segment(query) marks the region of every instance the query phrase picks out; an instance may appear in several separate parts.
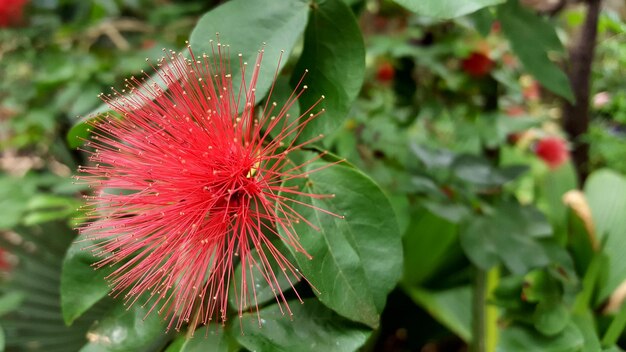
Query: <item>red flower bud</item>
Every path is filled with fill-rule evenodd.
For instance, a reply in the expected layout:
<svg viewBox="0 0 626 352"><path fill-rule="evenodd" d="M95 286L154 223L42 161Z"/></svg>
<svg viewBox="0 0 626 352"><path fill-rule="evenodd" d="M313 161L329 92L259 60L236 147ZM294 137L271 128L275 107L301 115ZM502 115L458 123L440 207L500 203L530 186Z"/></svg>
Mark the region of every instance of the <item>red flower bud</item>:
<svg viewBox="0 0 626 352"><path fill-rule="evenodd" d="M482 53L478 52L473 52L469 57L465 58L462 62L462 66L463 70L471 76L476 77L482 77L488 74L492 70L494 63L489 57Z"/></svg>
<svg viewBox="0 0 626 352"><path fill-rule="evenodd" d="M537 143L535 152L537 156L545 162L550 168L554 169L560 166L564 163L569 159L569 154L566 142L562 139L558 137L546 137Z"/></svg>
<svg viewBox="0 0 626 352"><path fill-rule="evenodd" d="M387 62L384 62L379 65L377 70L376 75L377 80L383 83L385 83L389 82L393 80L395 75L395 69L391 63Z"/></svg>

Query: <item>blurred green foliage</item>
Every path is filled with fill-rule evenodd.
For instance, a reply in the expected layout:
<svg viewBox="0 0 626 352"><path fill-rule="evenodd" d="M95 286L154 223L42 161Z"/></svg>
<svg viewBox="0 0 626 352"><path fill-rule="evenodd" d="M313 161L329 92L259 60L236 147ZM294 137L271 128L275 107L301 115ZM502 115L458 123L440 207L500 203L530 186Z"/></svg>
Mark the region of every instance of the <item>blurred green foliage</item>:
<svg viewBox="0 0 626 352"><path fill-rule="evenodd" d="M0 351L200 351L373 350L396 351L418 350L459 351L483 338L488 351L617 351L626 345L622 284L626 279L625 262L626 162L625 21L609 8L601 15L593 84L592 124L586 137L590 144L593 175L581 186L570 161L553 169L534 154L534 144L546 136L565 136L560 127L560 99L571 99L571 90L563 70L567 46L584 19L584 11L573 5L550 17L515 0L440 0L354 1L327 0L275 2L142 0L31 0L15 27L0 29L0 245L9 267L0 266ZM261 298L261 321L253 311L222 326L196 330L194 339L188 340L184 331L165 333L167 324L138 305L127 308L120 299L107 298L106 270L91 274L94 258L83 242L74 242L82 199L90 190L71 181L77 167L90 161L76 147L88 135L85 123L103 108L97 94L122 85L123 78L152 70L146 58L157 59L165 48L176 50L189 42L202 50L217 33L251 62L265 40L269 70L263 73L259 99L268 93L279 49L285 50L273 99L283 102L306 67L310 70L307 82L316 95L326 94L327 119L304 133L328 135L312 151L328 150L327 161L345 157L348 163L312 177L323 194L337 194L340 200L321 205L359 214L354 220L322 222L323 235L302 227L303 244L315 255L312 261L295 254L295 261L316 289L301 283L305 304L293 303L293 321L282 315L278 304ZM326 257L341 258L330 265L318 259ZM279 287L289 296L291 284Z"/></svg>

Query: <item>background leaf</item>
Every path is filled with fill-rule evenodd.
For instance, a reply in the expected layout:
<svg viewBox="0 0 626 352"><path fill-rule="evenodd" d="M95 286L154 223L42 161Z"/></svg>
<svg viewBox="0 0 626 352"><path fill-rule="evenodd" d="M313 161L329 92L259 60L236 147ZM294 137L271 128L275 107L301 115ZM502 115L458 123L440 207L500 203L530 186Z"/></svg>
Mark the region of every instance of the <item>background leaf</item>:
<svg viewBox="0 0 626 352"><path fill-rule="evenodd" d="M325 108L327 112L312 121L307 125L299 138L303 140L308 140L320 134L327 134L333 132L342 124L346 117L351 105L359 92L363 82L365 70L365 52L363 40L355 17L351 10L344 2L337 0L313 0L305 35L304 48L292 77L292 87L298 82L307 68L308 70L303 84L307 85L308 89L299 99L300 111L305 113L323 94L325 98L316 110Z"/></svg>
<svg viewBox="0 0 626 352"><path fill-rule="evenodd" d="M485 7L498 4L507 0L393 0L397 3L412 11L425 16L441 19L449 19L465 15L479 10Z"/></svg>
<svg viewBox="0 0 626 352"><path fill-rule="evenodd" d="M87 334L89 341L79 352L100 352L153 351L155 347L163 344L166 338L165 331L167 322L155 312L146 317L149 308L143 308L136 304L129 308L122 304L118 300L118 303L99 321L91 328Z"/></svg>
<svg viewBox="0 0 626 352"><path fill-rule="evenodd" d="M522 326L511 326L502 330L498 346L496 351L500 352L519 351L533 351L556 352L569 352L580 351L584 343L583 336L578 328L573 324L569 324L562 333L554 337L547 337Z"/></svg>
<svg viewBox="0 0 626 352"><path fill-rule="evenodd" d="M549 259L543 247L536 239L551 236L551 228L545 217L533 207L523 207L510 203L504 203L497 206L492 214L485 216L477 216L470 219L467 225L461 231L460 235L461 245L472 262L482 269L486 270L501 262L514 273L523 274L535 267L540 267L549 263Z"/></svg>
<svg viewBox="0 0 626 352"><path fill-rule="evenodd" d="M238 93L241 81L241 73L239 69L239 59L234 55L241 53L243 62L247 62L246 77L249 83L258 52L264 43L268 44L263 56L263 62L256 86L256 97L259 102L267 93L273 81L281 50L286 51L280 68L286 64L289 55L306 26L309 7L308 2L303 0L288 0L279 2L268 0L257 1L239 0L232 0L210 11L201 18L192 32L189 41L196 55L203 53L211 53L210 40L217 41L215 36L218 32L221 43L229 45L229 51L233 55L231 59L233 91Z"/></svg>
<svg viewBox="0 0 626 352"><path fill-rule="evenodd" d="M472 318L471 305L472 292L470 286L466 286L437 291L430 291L419 288L412 288L408 289L408 294L415 302L421 306L440 322L467 342L471 341L471 322Z"/></svg>
<svg viewBox="0 0 626 352"><path fill-rule="evenodd" d="M66 324L70 324L97 302L107 295L110 289L105 279L106 276L113 272L113 268L107 266L97 270L92 266L98 259L94 257L91 251L94 242L79 238L77 241L71 244L63 261L63 268L61 276L61 303L64 319Z"/></svg>
<svg viewBox="0 0 626 352"><path fill-rule="evenodd" d="M600 288L598 295L598 300L605 300L626 278L626 242L626 218L624 214L626 210L626 178L610 170L599 170L590 175L584 187L584 191L590 206L597 236L600 242L604 242L603 251L607 255L609 262L606 274L606 282Z"/></svg>
<svg viewBox="0 0 626 352"><path fill-rule="evenodd" d="M169 346L165 352L225 352L229 351L228 346L228 342L226 336L227 332L222 328L224 327L218 325L199 328L194 332L194 337L190 338L186 336L180 336Z"/></svg>
<svg viewBox="0 0 626 352"><path fill-rule="evenodd" d="M317 231L302 222L294 226L304 249L314 258L310 260L301 253L293 253L303 273L316 289L316 293L321 302L346 317L376 327L379 323L379 316L384 307L387 295L395 286L400 277L402 268L402 255L401 238L393 209L382 191L366 176L354 169L340 165L336 165L317 172L311 172L304 191L316 194L336 195L332 198L299 200L318 208L324 209L346 217L342 219L300 205L294 206L295 210L321 229ZM317 161L307 166L309 171L326 165Z"/></svg>
<svg viewBox="0 0 626 352"><path fill-rule="evenodd" d="M555 27L544 20L518 4L517 0L512 0L498 7L498 17L503 31L509 40L512 48L519 58L526 69L547 89L573 102L574 98L568 78L561 68L551 61L548 57L548 52L553 51L562 52L563 47L556 33Z"/></svg>
<svg viewBox="0 0 626 352"><path fill-rule="evenodd" d="M261 317L260 326L255 313L245 314L242 320L242 328L244 332L236 338L247 350L268 352L279 351L308 351L315 352L319 351L332 352L356 351L365 342L372 331L342 318L315 300L308 299L302 304L296 301L289 305L293 314L292 318L284 314L276 304L260 311Z"/></svg>
<svg viewBox="0 0 626 352"><path fill-rule="evenodd" d="M454 245L458 238L458 226L426 210L420 217L415 214L403 239L404 243L404 275L403 282L411 284L418 284L429 278L449 256L449 250Z"/></svg>
<svg viewBox="0 0 626 352"><path fill-rule="evenodd" d="M253 266L248 272L247 281L251 276L255 277L253 281L249 281L247 286L248 290L246 297L254 297L257 305L261 306L270 301L274 300L278 293L275 286L273 287L269 285L257 266ZM289 280L296 281L292 278L288 278L284 275L282 270L272 255L268 255L267 260L272 272L277 273L276 278L280 292L283 292L291 288L291 284ZM289 261L290 263L294 263L295 261L283 242L275 240L273 244ZM240 308L237 294L242 294L238 292L232 287L229 293L230 305L236 309ZM240 262L235 269L235 282L240 282L242 275L242 266ZM255 301L250 302L243 302L249 304L242 307L244 311L250 308L255 309ZM258 250L254 249L250 255L256 260L259 260ZM293 282L294 286L298 282Z"/></svg>
<svg viewBox="0 0 626 352"><path fill-rule="evenodd" d="M224 55L230 53L233 57L224 57L231 60L233 91L238 93L241 82L241 71L239 67L239 58L235 55L242 53L241 61L249 63L246 72L247 83L250 80L258 52L263 48L263 43L267 44L263 57L263 62L256 86L256 98L259 102L267 93L272 83L277 67L282 68L286 63L289 55L303 31L307 22L306 18L309 7L307 2L303 0L288 0L279 2L268 0L251 1L243 0L234 0L226 3L208 12L199 19L189 38L189 42L195 55L208 54L213 52L209 41L213 40L216 46L218 39L215 33L219 33L219 39L222 44L229 45L229 49L223 50ZM72 126L67 136L68 145L74 148L83 144L80 138L86 138L89 134L86 122L109 110L107 105L103 104L87 116L82 118ZM285 50L285 56L278 67L281 50ZM156 75L152 75L154 80L164 86L161 79Z"/></svg>

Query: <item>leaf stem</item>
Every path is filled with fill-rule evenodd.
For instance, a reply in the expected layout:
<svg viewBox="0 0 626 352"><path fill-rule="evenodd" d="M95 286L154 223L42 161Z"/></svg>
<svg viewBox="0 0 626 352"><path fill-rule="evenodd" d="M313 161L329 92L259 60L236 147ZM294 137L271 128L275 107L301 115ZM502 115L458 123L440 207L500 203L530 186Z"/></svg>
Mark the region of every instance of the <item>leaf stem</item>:
<svg viewBox="0 0 626 352"><path fill-rule="evenodd" d="M613 346L617 341L626 326L626 304L622 303L620 310L611 323L605 334L602 339L602 346L606 348Z"/></svg>
<svg viewBox="0 0 626 352"><path fill-rule="evenodd" d="M487 290L487 274L485 270L476 267L472 307L472 338L470 352L486 352L486 305L485 307Z"/></svg>

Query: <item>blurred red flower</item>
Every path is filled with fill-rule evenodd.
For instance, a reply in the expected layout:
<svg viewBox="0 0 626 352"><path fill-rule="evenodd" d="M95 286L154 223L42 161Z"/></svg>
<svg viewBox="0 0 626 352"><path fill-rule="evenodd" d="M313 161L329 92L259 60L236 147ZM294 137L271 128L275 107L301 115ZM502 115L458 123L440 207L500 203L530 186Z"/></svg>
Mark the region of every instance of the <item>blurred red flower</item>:
<svg viewBox="0 0 626 352"><path fill-rule="evenodd" d="M492 70L494 63L488 56L480 52L473 52L467 58L463 59L462 63L462 67L465 72L471 76L476 77L482 77L488 74Z"/></svg>
<svg viewBox="0 0 626 352"><path fill-rule="evenodd" d="M0 270L5 270L5 271L11 268L11 266L9 262L7 261L6 256L6 250L2 248L0 248Z"/></svg>
<svg viewBox="0 0 626 352"><path fill-rule="evenodd" d="M307 88L300 82L284 106L280 107L268 100L259 112L256 108L255 92L263 51L259 53L249 82L242 78L241 89L233 87L229 58L221 55L223 46L217 43L216 55L197 57L189 50L189 60L179 53L171 52L159 61L159 76L169 86L166 92L158 84L134 77L126 81L127 95L116 92L101 97L118 115L102 115L92 125L92 139L88 144L92 166L81 167L79 179L87 182L96 191L87 203L95 210L87 216L92 220L80 229L83 236L96 242L96 253L103 258L96 266L118 265L108 278L116 295L122 293L130 305L147 292L150 296L145 304L171 320L167 328L180 329L184 321L194 325L227 320L229 290L234 290L241 317L244 307L256 307L255 276L260 276L274 292L277 301L290 311L279 285L278 277L285 276L292 286L303 277L273 243L272 239L279 239L296 251L306 254L292 226L300 221L316 227L294 209L294 205L306 206L325 213L331 213L290 197L324 198L334 196L307 193L294 186L283 185L284 180L306 180L308 172L318 171L331 163L305 173L304 168L322 155L298 165L288 158L289 154L319 139L321 135L305 142L296 139L306 125L325 110L311 113L323 96L298 119L290 119L287 112ZM239 279L235 278L235 267L239 262L244 269ZM272 262L283 270L272 271Z"/></svg>
<svg viewBox="0 0 626 352"><path fill-rule="evenodd" d="M13 25L17 24L21 21L23 12L23 8L27 1L28 0L0 0L0 27L9 27Z"/></svg>
<svg viewBox="0 0 626 352"><path fill-rule="evenodd" d="M387 83L393 80L395 75L395 68L390 62L386 61L381 63L378 67L376 72L376 76L377 80L383 83Z"/></svg>
<svg viewBox="0 0 626 352"><path fill-rule="evenodd" d="M536 145L535 154L541 159L552 169L559 167L569 159L569 154L566 142L562 139L558 137L547 137L540 140Z"/></svg>

